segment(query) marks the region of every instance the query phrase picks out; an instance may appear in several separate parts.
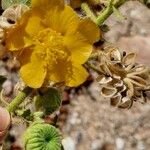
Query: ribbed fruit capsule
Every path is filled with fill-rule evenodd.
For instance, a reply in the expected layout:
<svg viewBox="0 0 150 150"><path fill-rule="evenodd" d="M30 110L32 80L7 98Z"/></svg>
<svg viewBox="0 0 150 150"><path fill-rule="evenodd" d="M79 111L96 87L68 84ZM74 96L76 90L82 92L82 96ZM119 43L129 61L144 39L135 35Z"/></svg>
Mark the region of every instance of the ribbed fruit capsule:
<svg viewBox="0 0 150 150"><path fill-rule="evenodd" d="M42 123L36 123L38 124L34 124L29 127L26 132L24 136L25 148L27 150L61 150L61 136L58 130L59 129L57 129L53 126L48 124Z"/></svg>

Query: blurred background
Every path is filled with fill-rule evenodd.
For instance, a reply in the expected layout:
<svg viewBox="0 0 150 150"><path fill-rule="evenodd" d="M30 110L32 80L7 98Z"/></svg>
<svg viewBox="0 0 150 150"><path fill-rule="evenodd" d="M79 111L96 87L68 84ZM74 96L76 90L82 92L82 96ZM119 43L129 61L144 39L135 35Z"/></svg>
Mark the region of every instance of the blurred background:
<svg viewBox="0 0 150 150"><path fill-rule="evenodd" d="M71 99L71 106L69 106L69 115L66 124L63 128L63 132L67 139L66 140L72 145L70 150L150 150L150 105L149 101L143 105L139 103L135 103L131 109L127 110L123 110L110 106L109 100L103 99L100 95L99 91L99 87L96 83L92 83L88 89L88 93L81 93L77 96ZM121 21L119 21L113 14L105 23L110 27L110 31L105 34L105 38L108 42L113 43L123 50L137 52L138 56L137 61L150 66L150 9L140 3L136 1L129 1L119 9L126 19Z"/></svg>
<svg viewBox="0 0 150 150"><path fill-rule="evenodd" d="M130 110L124 110L110 106L110 102L100 96L99 88L100 88L98 84L94 82L90 82L89 84L73 90L67 90L64 93L64 105L61 111L61 115L58 122L61 130L64 137L64 145L69 148L64 150L150 150L150 105L149 101L145 104L135 103ZM123 50L137 52L138 56L137 61L143 64L150 66L150 9L140 3L136 1L129 1L119 9L126 19L119 21L113 14L105 23L110 27L110 31L105 34L105 38L108 42L113 44ZM18 79L15 72L15 67L17 70L17 65L13 61L3 60L8 64L4 66L4 63L0 62L0 73L7 76L8 80L6 80L3 86L5 96L10 96L13 92L13 88L16 83ZM9 145L11 141L11 150L21 150L22 144L22 139L21 141L22 134L25 130L25 126L16 121L16 123L11 127L10 134L7 140ZM69 105L65 105L69 103ZM10 148L6 148L7 150Z"/></svg>

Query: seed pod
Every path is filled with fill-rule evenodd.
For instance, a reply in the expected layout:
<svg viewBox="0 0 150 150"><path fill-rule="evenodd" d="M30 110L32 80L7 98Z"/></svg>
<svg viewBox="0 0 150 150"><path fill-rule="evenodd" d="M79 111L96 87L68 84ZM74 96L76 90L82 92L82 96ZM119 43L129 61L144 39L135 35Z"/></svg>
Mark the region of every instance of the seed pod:
<svg viewBox="0 0 150 150"><path fill-rule="evenodd" d="M29 127L26 132L24 136L25 149L28 150L61 150L61 136L59 132L54 126L44 123L35 123Z"/></svg>
<svg viewBox="0 0 150 150"><path fill-rule="evenodd" d="M101 84L106 84L112 81L112 79L113 78L102 75L99 75L97 79L98 83Z"/></svg>
<svg viewBox="0 0 150 150"><path fill-rule="evenodd" d="M117 92L116 88L110 87L102 87L101 94L102 96L106 97L110 97L114 96Z"/></svg>
<svg viewBox="0 0 150 150"><path fill-rule="evenodd" d="M108 58L113 62L111 63L116 63L121 61L121 54L119 50L117 49L112 49L108 54Z"/></svg>
<svg viewBox="0 0 150 150"><path fill-rule="evenodd" d="M131 53L127 54L126 53L116 49L111 49L106 52L103 52L103 54L101 57L106 59L99 59L103 61L100 62L99 68L102 73L97 78L98 83L102 86L101 91L101 95L105 97L110 99L110 102L112 106L116 106L120 108L130 108L132 105L134 101L139 101L137 102L145 103L147 99L147 96L144 96L143 93L147 88L150 84L150 69L147 67L141 64L136 63L135 61L136 55L135 53Z"/></svg>

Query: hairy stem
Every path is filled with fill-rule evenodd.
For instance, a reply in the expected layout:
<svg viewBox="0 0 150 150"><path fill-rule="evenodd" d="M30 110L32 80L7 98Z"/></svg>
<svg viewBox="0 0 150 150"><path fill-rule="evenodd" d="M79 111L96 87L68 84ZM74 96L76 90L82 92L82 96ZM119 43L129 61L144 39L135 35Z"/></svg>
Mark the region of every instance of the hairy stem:
<svg viewBox="0 0 150 150"><path fill-rule="evenodd" d="M124 3L130 1L128 0L110 0L110 1L107 7L102 11L98 17L95 16L93 12L89 7L87 3L83 3L81 6L81 7L85 12L88 17L99 26L101 26L108 18L113 12L113 7L118 8L124 4ZM150 5L150 0L137 0L144 4L148 6Z"/></svg>
<svg viewBox="0 0 150 150"><path fill-rule="evenodd" d="M29 87L25 87L27 88L23 88L25 89L19 93L12 101L7 107L7 109L10 113L14 112L17 108L25 99L32 91L33 90Z"/></svg>
<svg viewBox="0 0 150 150"><path fill-rule="evenodd" d="M81 7L85 12L88 17L94 22L96 22L96 17L90 8L87 3L82 3Z"/></svg>
<svg viewBox="0 0 150 150"><path fill-rule="evenodd" d="M101 72L101 70L100 70L94 65L89 62L86 62L86 65L91 69L99 74L103 74L105 73Z"/></svg>
<svg viewBox="0 0 150 150"><path fill-rule="evenodd" d="M111 0L109 4L100 14L97 18L96 23L97 25L101 26L104 22L104 21L108 19L108 18L113 12L113 7L118 8L126 2L129 0L118 0L114 2L114 0Z"/></svg>

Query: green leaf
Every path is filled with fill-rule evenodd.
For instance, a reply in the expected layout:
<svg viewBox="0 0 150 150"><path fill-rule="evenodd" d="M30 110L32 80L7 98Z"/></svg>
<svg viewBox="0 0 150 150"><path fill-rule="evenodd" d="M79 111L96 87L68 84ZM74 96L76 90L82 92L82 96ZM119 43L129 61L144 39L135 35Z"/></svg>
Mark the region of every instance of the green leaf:
<svg viewBox="0 0 150 150"><path fill-rule="evenodd" d="M19 110L15 111L18 113L16 114L26 119L29 119L30 121L31 115L31 110L30 109L27 109L23 110Z"/></svg>
<svg viewBox="0 0 150 150"><path fill-rule="evenodd" d="M6 81L7 78L3 77L5 76L0 75L0 90L2 88L2 84Z"/></svg>
<svg viewBox="0 0 150 150"><path fill-rule="evenodd" d="M118 9L113 6L113 11L116 17L120 20L124 20L125 18L120 12Z"/></svg>
<svg viewBox="0 0 150 150"><path fill-rule="evenodd" d="M18 4L24 4L30 6L31 2L31 0L2 0L1 2L2 6L2 10L3 8L4 10L11 6L11 5Z"/></svg>
<svg viewBox="0 0 150 150"><path fill-rule="evenodd" d="M44 114L48 114L52 113L61 106L61 98L60 94L57 90L53 88L49 88L46 92L42 93L42 95L38 95L35 99L35 106L37 110L42 110L46 113Z"/></svg>

